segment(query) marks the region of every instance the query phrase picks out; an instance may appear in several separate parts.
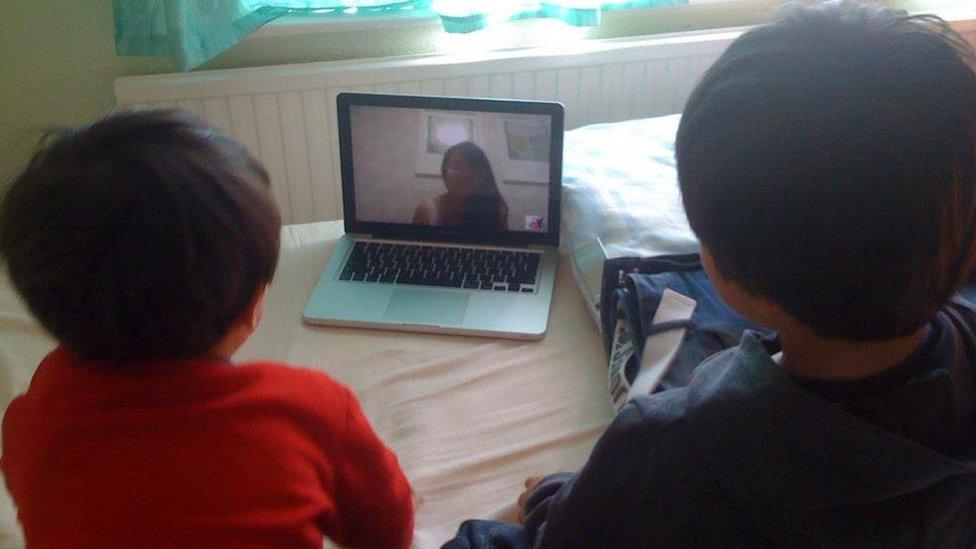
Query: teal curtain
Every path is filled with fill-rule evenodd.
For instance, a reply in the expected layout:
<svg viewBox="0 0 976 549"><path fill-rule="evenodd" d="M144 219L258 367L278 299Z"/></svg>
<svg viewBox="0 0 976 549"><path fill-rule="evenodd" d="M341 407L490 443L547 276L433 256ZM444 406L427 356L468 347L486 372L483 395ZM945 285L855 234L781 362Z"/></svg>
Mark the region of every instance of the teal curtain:
<svg viewBox="0 0 976 549"><path fill-rule="evenodd" d="M114 0L116 48L120 55L132 55L170 57L183 70L192 69L228 49L263 24L288 13L312 13L332 17L375 17L398 13L434 13L439 15L447 32L465 33L485 28L490 24L518 19L548 17L557 18L575 26L593 26L599 24L601 11L611 9L625 9L664 5L685 4L689 0L631 0L612 2L597 0L412 0L399 1L387 0Z"/></svg>
<svg viewBox="0 0 976 549"><path fill-rule="evenodd" d="M497 22L531 18L556 18L574 26L598 26L603 11L619 9L632 9L668 5L687 4L689 0L623 0L619 1L593 0L546 0L540 1L518 0L433 0L431 9L441 17L445 31L455 33L465 33L483 29Z"/></svg>
<svg viewBox="0 0 976 549"><path fill-rule="evenodd" d="M429 5L429 0L410 0L397 2L388 0L114 0L114 9L116 49L120 55L169 57L183 70L192 69L228 49L260 26L287 13L312 13L326 16L353 12L357 17L414 10Z"/></svg>

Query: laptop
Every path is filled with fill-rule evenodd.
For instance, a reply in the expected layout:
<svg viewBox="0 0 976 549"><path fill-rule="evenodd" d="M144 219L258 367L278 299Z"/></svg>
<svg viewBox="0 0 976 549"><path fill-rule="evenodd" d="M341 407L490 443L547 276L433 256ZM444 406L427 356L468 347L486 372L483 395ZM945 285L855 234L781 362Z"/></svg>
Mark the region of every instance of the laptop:
<svg viewBox="0 0 976 549"><path fill-rule="evenodd" d="M305 323L525 339L543 339L547 329L558 258L560 188L562 164L563 108L559 103L529 101L348 93L337 96L337 107L345 233L336 246L302 312Z"/></svg>

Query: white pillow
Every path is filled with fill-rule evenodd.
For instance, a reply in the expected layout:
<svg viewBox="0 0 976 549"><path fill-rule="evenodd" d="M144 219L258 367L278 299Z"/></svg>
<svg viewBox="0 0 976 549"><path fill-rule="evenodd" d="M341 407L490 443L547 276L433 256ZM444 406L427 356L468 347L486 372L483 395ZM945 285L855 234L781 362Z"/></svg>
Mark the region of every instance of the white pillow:
<svg viewBox="0 0 976 549"><path fill-rule="evenodd" d="M698 252L699 245L688 224L683 208L678 187L674 151L675 137L681 114L662 117L592 125L569 131L565 134L562 203L562 244L571 254L574 274L599 327L598 311L603 259L627 256L647 256Z"/></svg>

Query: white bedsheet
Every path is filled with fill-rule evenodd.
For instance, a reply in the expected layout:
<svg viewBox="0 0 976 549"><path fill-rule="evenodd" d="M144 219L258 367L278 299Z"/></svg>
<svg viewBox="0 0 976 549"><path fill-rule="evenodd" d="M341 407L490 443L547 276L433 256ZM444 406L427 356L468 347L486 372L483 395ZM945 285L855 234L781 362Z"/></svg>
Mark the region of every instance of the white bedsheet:
<svg viewBox="0 0 976 549"><path fill-rule="evenodd" d="M559 271L548 336L540 342L532 342L310 326L301 323L301 310L342 228L338 221L285 227L282 254L276 278L269 292L263 324L235 358L239 361L267 358L323 370L350 387L357 394L376 431L394 449L420 500L416 513L415 547L437 547L452 535L461 521L468 518L511 518L525 476L581 467L595 442L612 417L606 386L606 369L598 333L572 280L568 258L564 255ZM35 366L54 343L32 322L4 276L0 276L0 405L4 411L12 398L25 389ZM0 547L20 547L23 543L6 490L0 493Z"/></svg>

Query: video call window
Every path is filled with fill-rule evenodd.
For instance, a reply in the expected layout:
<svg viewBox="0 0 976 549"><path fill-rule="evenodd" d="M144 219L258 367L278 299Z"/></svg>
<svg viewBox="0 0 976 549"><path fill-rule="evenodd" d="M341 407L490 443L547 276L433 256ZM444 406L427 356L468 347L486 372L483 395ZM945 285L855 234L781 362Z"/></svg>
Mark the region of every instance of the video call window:
<svg viewBox="0 0 976 549"><path fill-rule="evenodd" d="M512 231L545 232L549 221L549 156L552 120L547 115L448 111L394 107L353 105L350 112L357 220L362 221L456 227L481 232Z"/></svg>

